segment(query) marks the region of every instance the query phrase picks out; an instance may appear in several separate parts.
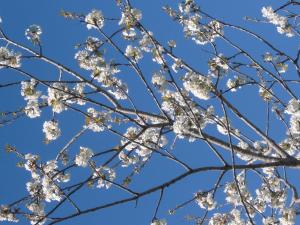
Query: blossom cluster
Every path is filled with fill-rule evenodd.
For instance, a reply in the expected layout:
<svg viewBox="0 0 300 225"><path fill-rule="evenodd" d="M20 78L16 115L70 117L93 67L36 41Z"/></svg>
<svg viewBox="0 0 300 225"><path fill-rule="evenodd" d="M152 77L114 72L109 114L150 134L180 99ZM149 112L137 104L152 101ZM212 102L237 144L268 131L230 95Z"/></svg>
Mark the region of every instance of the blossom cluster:
<svg viewBox="0 0 300 225"><path fill-rule="evenodd" d="M85 167L87 167L90 159L91 159L94 154L92 150L88 148L84 147L80 147L80 152L77 156L76 154L75 160L75 164L78 166Z"/></svg>
<svg viewBox="0 0 300 225"><path fill-rule="evenodd" d="M210 95L209 95L212 88L212 84L210 79L201 75L191 72L187 72L189 73L186 73L183 79L183 83L184 87L187 91L189 91L198 98L200 99L207 100L210 98Z"/></svg>
<svg viewBox="0 0 300 225"><path fill-rule="evenodd" d="M135 154L131 154L130 156L123 151L119 152L119 159L123 162L123 166L126 167L132 164L136 164L140 160L145 161L151 156L152 152L166 145L167 141L166 137L160 133L160 129L156 128L149 128L142 132L141 130L135 127L129 127L121 140L121 144L125 146L125 150L130 151L128 152L134 151Z"/></svg>
<svg viewBox="0 0 300 225"><path fill-rule="evenodd" d="M32 213L28 218L31 222L31 224L36 224L38 221L40 225L46 223L45 212L45 202L60 201L63 194L59 186L59 182L68 182L70 179L70 173L57 173L58 169L57 160L52 160L48 161L44 164L40 164L38 161L39 157L36 155L30 154L26 154L24 157L25 162L24 165L25 169L32 173L31 174L32 180L26 183L27 190L34 201L32 201L26 205L27 209Z"/></svg>
<svg viewBox="0 0 300 225"><path fill-rule="evenodd" d="M278 15L272 8L271 6L267 7L263 7L261 11L262 12L262 16L266 18L269 22L277 26L277 30L280 34L284 34L288 37L290 37L294 36L291 25L288 22L287 18L283 16Z"/></svg>
<svg viewBox="0 0 300 225"><path fill-rule="evenodd" d="M8 67L17 68L21 66L21 55L20 53L16 53L12 50L10 50L6 47L0 47L0 69L7 66Z"/></svg>
<svg viewBox="0 0 300 225"><path fill-rule="evenodd" d="M95 170L93 174L93 179L97 179L97 183L96 187L99 188L106 187L104 188L108 189L111 187L112 183L115 179L116 177L116 173L113 169L106 166L100 166L102 167L95 168Z"/></svg>
<svg viewBox="0 0 300 225"><path fill-rule="evenodd" d="M41 92L36 90L36 87L38 83L35 79L31 79L30 81L22 81L21 84L21 94L24 98L24 100L27 100L27 104L25 108L24 109L25 114L30 118L34 118L39 117L41 113L41 109L40 109L38 100L40 95L41 95Z"/></svg>
<svg viewBox="0 0 300 225"><path fill-rule="evenodd" d="M102 12L98 10L93 10L88 14L86 15L85 20L85 21L87 25L86 25L88 29L97 28L102 28L104 24L104 18Z"/></svg>
<svg viewBox="0 0 300 225"><path fill-rule="evenodd" d="M45 134L46 141L52 141L57 139L61 134L60 127L59 129L58 122L54 120L49 120L51 121L45 121L43 125L43 131Z"/></svg>
<svg viewBox="0 0 300 225"><path fill-rule="evenodd" d="M100 112L95 110L94 108L88 108L87 111L88 115L86 118L86 124L83 126L93 131L94 132L99 132L104 131L104 130L106 127L105 123L109 122L111 119L110 113L105 111Z"/></svg>

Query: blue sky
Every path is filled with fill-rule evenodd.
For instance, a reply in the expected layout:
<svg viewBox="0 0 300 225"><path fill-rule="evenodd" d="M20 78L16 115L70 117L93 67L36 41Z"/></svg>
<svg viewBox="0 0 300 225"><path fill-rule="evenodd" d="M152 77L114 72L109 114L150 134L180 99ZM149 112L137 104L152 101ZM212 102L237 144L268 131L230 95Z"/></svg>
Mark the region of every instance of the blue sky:
<svg viewBox="0 0 300 225"><path fill-rule="evenodd" d="M11 38L21 43L32 47L25 37L24 32L27 27L32 24L37 24L41 26L43 31L42 37L43 51L45 55L62 63L88 77L89 73L80 69L74 59L75 45L82 42L90 35L98 35L93 30L88 31L85 26L77 21L69 21L58 15L62 9L86 14L93 9L100 9L106 17L120 17L120 12L113 1L105 0L63 0L57 1L41 0L1 0L0 15L3 21L2 27ZM62 130L63 135L56 141L47 145L43 144L43 138L42 127L43 121L51 119L51 109L45 109L40 118L32 120L24 117L0 129L0 148L3 149L6 144L11 144L24 153L31 152L40 154L45 161L54 158L58 150L78 131L84 122L82 117L73 112L67 112L57 116ZM132 0L132 5L143 12L142 24L153 32L155 37L165 45L169 39L174 39L177 43L176 54L181 56L184 60L197 69L205 73L207 69L207 61L209 57L202 46L197 46L190 40L184 38L181 26L170 19L162 10L162 6L167 5L175 6L178 2L173 0L140 1ZM199 2L202 9L214 16L231 23L246 26L266 36L278 44L279 48L291 52L294 48L296 42L293 38L288 43L284 37L276 33L274 26L263 24L258 25L241 20L245 16L260 17L260 8L269 5L274 1L260 0L203 0ZM149 225L160 193L156 192L139 200L136 208L134 203L129 203L79 217L60 224L117 225ZM157 217L167 218L169 224L179 225L190 224L184 218L187 214L202 215L201 210L193 204L179 211L173 216L168 215L168 210L188 199L199 189L205 190L213 185L217 177L218 173L206 173L192 176L167 189ZM10 155L0 151L0 187L0 204L7 203L26 195L25 183L29 181L31 175L26 171L15 166L18 160L14 155ZM131 188L141 191L167 180L183 172L182 168L164 159L154 156L150 165L145 168L140 176L135 177L135 181ZM176 145L175 155L196 167L215 163L217 161L205 144L197 142L192 144L184 140L179 140ZM241 107L241 111L263 128L265 120L265 104L258 96L252 95L254 89L249 88L234 95L228 95L229 99ZM86 188L73 197L84 209L128 196L119 190L113 189L109 191ZM114 146L119 143L119 138L106 133L95 134L87 131L70 150L75 154L80 146L87 146L96 151L100 151ZM125 71L122 78L128 81L130 94L140 109L153 111L154 106L140 81L131 79L130 71ZM0 89L0 112L14 110L26 105L20 94L19 85L12 88ZM57 79L58 74L57 70L42 63L24 62L24 68L44 79ZM262 46L255 42L248 42L245 37L229 31L228 35L235 41L243 45L254 55L259 57L262 52ZM20 75L8 70L0 70L0 82L4 83L23 79ZM148 79L158 67L149 63L149 60L141 63L142 67ZM284 131L275 124L271 131L271 136L277 140L283 137ZM76 172L74 179L79 179L88 175L88 170L83 169ZM112 22L107 22L103 30L108 33L112 32ZM58 215L66 214L72 210L68 206L62 208ZM115 57L119 59L115 52L107 51L107 58ZM293 172L293 179L300 179L299 173ZM121 174L131 172L127 168ZM251 96L251 102L245 100ZM126 47L123 41L122 48Z"/></svg>

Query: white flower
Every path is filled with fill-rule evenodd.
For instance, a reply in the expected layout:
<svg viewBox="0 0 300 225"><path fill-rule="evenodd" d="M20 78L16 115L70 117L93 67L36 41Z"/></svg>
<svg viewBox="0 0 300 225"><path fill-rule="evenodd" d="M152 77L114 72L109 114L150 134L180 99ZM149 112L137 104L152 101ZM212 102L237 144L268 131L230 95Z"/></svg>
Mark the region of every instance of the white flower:
<svg viewBox="0 0 300 225"><path fill-rule="evenodd" d="M45 207L43 203L39 202L40 203L36 203L34 202L28 205L27 204L27 208L33 213L29 215L27 215L27 217L32 225L39 224L37 225L42 225L46 222L46 218L43 219L43 218L45 215L44 207Z"/></svg>
<svg viewBox="0 0 300 225"><path fill-rule="evenodd" d="M5 47L0 47L0 69L6 66L10 67L17 68L21 66L21 54L19 53L13 53L15 52L11 50L11 51L9 50Z"/></svg>
<svg viewBox="0 0 300 225"><path fill-rule="evenodd" d="M276 224L276 220L277 221L274 217L265 217L267 218L263 218L262 221L264 225L271 225Z"/></svg>
<svg viewBox="0 0 300 225"><path fill-rule="evenodd" d="M300 118L296 116L291 116L290 121L290 130L292 134L295 134L300 135Z"/></svg>
<svg viewBox="0 0 300 225"><path fill-rule="evenodd" d="M176 41L174 40L169 40L168 42L168 46L171 48L175 48L176 46Z"/></svg>
<svg viewBox="0 0 300 225"><path fill-rule="evenodd" d="M282 216L279 220L281 225L293 225L295 224L296 214L295 209L293 208L284 208L281 212Z"/></svg>
<svg viewBox="0 0 300 225"><path fill-rule="evenodd" d="M86 167L87 166L89 161L92 157L93 155L93 151L91 149L84 147L80 147L80 152L77 156L76 154L75 163L78 166Z"/></svg>
<svg viewBox="0 0 300 225"><path fill-rule="evenodd" d="M87 50L92 52L97 50L100 47L101 43L99 39L95 37L91 37L89 36L86 41L85 46L85 47Z"/></svg>
<svg viewBox="0 0 300 225"><path fill-rule="evenodd" d="M184 115L179 115L181 116L177 116L176 119L173 124L173 132L180 138L184 138L184 134L188 132L191 128L191 120L188 116Z"/></svg>
<svg viewBox="0 0 300 225"><path fill-rule="evenodd" d="M35 88L37 84L37 81L35 79L31 79L28 83L28 81L22 81L21 84L21 94L24 98L26 100L37 100L41 93L42 92L36 91L36 89Z"/></svg>
<svg viewBox="0 0 300 225"><path fill-rule="evenodd" d="M142 14L140 10L133 8L126 7L124 11L122 13L121 20L119 21L119 25L124 25L128 28L133 27L136 23L137 21L141 20L142 16Z"/></svg>
<svg viewBox="0 0 300 225"><path fill-rule="evenodd" d="M45 206L41 203L38 204L33 202L33 203L27 205L27 208L32 212L35 214L39 215L40 216L46 215L45 214L44 207Z"/></svg>
<svg viewBox="0 0 300 225"><path fill-rule="evenodd" d="M38 101L36 100L29 100L27 103L26 107L24 109L25 114L30 118L35 118L40 116L41 114L41 109L39 107Z"/></svg>
<svg viewBox="0 0 300 225"><path fill-rule="evenodd" d="M106 122L110 120L110 113L108 112L99 112L97 111L93 108L89 108L88 107L87 112L89 116L90 117L86 117L86 125L84 125L84 128L87 128L95 132L99 132L104 131L105 127L106 129L105 122Z"/></svg>
<svg viewBox="0 0 300 225"><path fill-rule="evenodd" d="M237 181L239 186L239 190L238 192L237 186L235 182L227 183L224 189L225 194L227 195L226 200L229 204L230 203L234 206L240 206L243 204L241 198L242 195L243 201L247 201L250 204L252 202L252 198L245 184L245 175L244 170L237 175Z"/></svg>
<svg viewBox="0 0 300 225"><path fill-rule="evenodd" d="M122 167L127 167L131 165L135 164L139 161L138 156L134 155L136 156L128 156L127 153L126 155L124 151L121 151L118 156L119 158L122 162Z"/></svg>
<svg viewBox="0 0 300 225"><path fill-rule="evenodd" d="M142 50L146 52L151 52L151 50L153 47L153 43L151 39L151 36L154 34L150 31L148 32L142 32L142 37L140 41L139 40L139 44L141 49Z"/></svg>
<svg viewBox="0 0 300 225"><path fill-rule="evenodd" d="M208 62L209 66L209 74L213 76L214 77L222 76L222 75L227 73L229 69L228 63L226 58L221 54L219 54L219 55L213 58Z"/></svg>
<svg viewBox="0 0 300 225"><path fill-rule="evenodd" d="M264 101L270 101L272 98L273 97L272 90L269 90L267 87L261 86L259 88L259 95L261 96Z"/></svg>
<svg viewBox="0 0 300 225"><path fill-rule="evenodd" d="M268 21L276 26L277 26L277 31L281 34L286 34L286 36L290 37L294 36L291 26L288 23L288 21L286 17L278 15L279 14L275 13L271 6L267 7L263 7L261 11L262 12L262 16L266 18Z"/></svg>
<svg viewBox="0 0 300 225"><path fill-rule="evenodd" d="M273 57L271 53L267 52L266 52L263 57L265 62L269 62L273 61Z"/></svg>
<svg viewBox="0 0 300 225"><path fill-rule="evenodd" d="M292 99L291 99L288 104L284 112L286 113L300 118L300 100Z"/></svg>
<svg viewBox="0 0 300 225"><path fill-rule="evenodd" d="M25 31L25 35L27 38L29 40L33 42L33 44L38 44L40 41L40 36L42 33L41 27L37 25L32 25L30 26Z"/></svg>
<svg viewBox="0 0 300 225"><path fill-rule="evenodd" d="M286 73L288 68L288 64L286 64L279 62L281 63L277 63L276 66L276 67L278 71L278 73Z"/></svg>
<svg viewBox="0 0 300 225"><path fill-rule="evenodd" d="M84 91L85 85L85 83L79 83L75 85L73 89L74 91L74 95L75 93L78 97L79 95L79 97L75 99L72 103L77 103L79 105L85 105L86 101L83 99L81 99L85 97ZM68 101L70 101L69 99Z"/></svg>
<svg viewBox="0 0 300 225"><path fill-rule="evenodd" d="M52 106L52 111L56 113L60 113L65 110L67 110L67 106L64 104L67 99L70 98L70 95L66 93L70 92L69 91L67 86L61 83L53 83L52 87L48 87L48 94L47 101L49 106Z"/></svg>
<svg viewBox="0 0 300 225"><path fill-rule="evenodd" d="M211 218L209 221L208 225L226 225L230 222L231 218L232 217L228 214L224 214L216 213Z"/></svg>
<svg viewBox="0 0 300 225"><path fill-rule="evenodd" d="M58 122L53 120L49 121L45 121L43 125L43 131L45 134L46 140L50 141L55 140L61 135L61 132L58 126Z"/></svg>
<svg viewBox="0 0 300 225"><path fill-rule="evenodd" d="M206 44L210 42L214 42L216 38L223 34L223 26L219 22L214 20L205 25L200 25L199 19L200 21L201 17L199 14L194 14L194 15L182 21L184 34L188 37L190 37L198 44L202 45Z"/></svg>
<svg viewBox="0 0 300 225"><path fill-rule="evenodd" d="M104 63L104 59L101 55L97 54L92 54L89 52L85 50L80 50L75 54L75 58L78 62L79 66L83 69L88 70L94 70L98 68L96 67L102 66Z"/></svg>
<svg viewBox="0 0 300 225"><path fill-rule="evenodd" d="M58 165L57 167L57 161L55 160L49 160L51 161L47 161L43 168L43 171L48 174L49 172L50 174L56 171L54 170L57 169Z"/></svg>
<svg viewBox="0 0 300 225"><path fill-rule="evenodd" d="M155 86L156 85L160 87L164 87L167 81L166 82L166 77L160 73L154 73L152 77L152 82Z"/></svg>
<svg viewBox="0 0 300 225"><path fill-rule="evenodd" d="M213 198L213 194L211 192L205 193L200 192L196 193L195 197L197 198L195 199L197 203L201 208L209 210L209 211L214 209L215 208L217 203L215 202Z"/></svg>
<svg viewBox="0 0 300 225"><path fill-rule="evenodd" d="M237 89L235 88L239 88L240 89L242 85L246 84L247 82L246 78L244 76L238 75L239 76L234 76L234 79L228 79L227 83L226 84L228 88L229 88L231 92L235 92Z"/></svg>
<svg viewBox="0 0 300 225"><path fill-rule="evenodd" d="M122 33L123 38L126 40L134 40L137 34L134 28L130 28L128 29L124 29Z"/></svg>
<svg viewBox="0 0 300 225"><path fill-rule="evenodd" d="M186 73L183 79L183 85L186 90L189 91L198 98L200 99L207 100L211 97L210 96L209 94L211 89L212 84L210 79L201 75L191 72L187 72L189 73Z"/></svg>
<svg viewBox="0 0 300 225"><path fill-rule="evenodd" d="M16 222L20 222L19 221L16 217L16 216L11 210L9 207L10 206L2 205L0 207L0 221Z"/></svg>
<svg viewBox="0 0 300 225"><path fill-rule="evenodd" d="M31 197L35 197L40 196L40 192L41 186L40 180L36 179L35 179L31 181L26 183L26 188Z"/></svg>
<svg viewBox="0 0 300 225"><path fill-rule="evenodd" d="M57 185L47 176L43 176L41 184L42 184L42 187L43 193L45 197L45 201L49 202L54 201L60 201L62 197L62 194Z"/></svg>
<svg viewBox="0 0 300 225"><path fill-rule="evenodd" d="M176 74L181 67L182 69L182 60L178 59L176 59L174 63L172 65L172 69Z"/></svg>
<svg viewBox="0 0 300 225"><path fill-rule="evenodd" d="M124 153L119 153L119 158L123 161L126 166L136 163L136 154L142 161L146 161L150 156L154 149L158 149L166 145L167 144L167 140L165 136L160 134L160 129L156 128L149 128L145 130L142 134L139 134L140 130L138 128L134 127L129 127L124 135L123 134L124 138L121 139L121 143L122 145L126 145L125 149L128 151L134 151L134 154L128 156Z"/></svg>
<svg viewBox="0 0 300 225"><path fill-rule="evenodd" d="M152 225L167 225L167 221L164 219L158 219L154 220L151 224Z"/></svg>
<svg viewBox="0 0 300 225"><path fill-rule="evenodd" d="M104 24L104 18L102 12L99 10L92 10L87 16L86 14L85 21L87 25L86 25L88 29L97 28L102 28Z"/></svg>
<svg viewBox="0 0 300 225"><path fill-rule="evenodd" d="M116 174L114 170L105 166L101 166L103 167L96 168L94 173L93 174L93 178L97 178L97 188L101 188L104 187L107 189L109 189L111 187L112 183L115 179L116 178Z"/></svg>
<svg viewBox="0 0 300 225"><path fill-rule="evenodd" d="M125 53L126 56L134 59L136 62L140 60L142 57L143 56L141 51L138 47L134 47L130 45L129 44L126 48Z"/></svg>
<svg viewBox="0 0 300 225"><path fill-rule="evenodd" d="M25 155L26 164L25 162L24 167L24 168L29 171L32 172L36 170L36 163L38 159L38 157L39 156L35 155L29 153Z"/></svg>

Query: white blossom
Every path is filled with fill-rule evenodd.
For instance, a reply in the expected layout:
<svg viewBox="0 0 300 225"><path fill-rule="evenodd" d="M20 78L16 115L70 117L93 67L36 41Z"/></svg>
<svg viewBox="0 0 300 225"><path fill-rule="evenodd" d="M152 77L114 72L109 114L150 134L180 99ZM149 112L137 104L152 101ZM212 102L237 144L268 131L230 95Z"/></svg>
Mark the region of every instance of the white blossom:
<svg viewBox="0 0 300 225"><path fill-rule="evenodd" d="M122 37L126 40L134 40L136 38L137 34L135 29L131 27L127 29L124 29L122 33Z"/></svg>
<svg viewBox="0 0 300 225"><path fill-rule="evenodd" d="M57 185L47 176L43 176L41 183L42 184L42 188L45 199L45 201L49 202L54 201L60 201L62 198L62 194Z"/></svg>
<svg viewBox="0 0 300 225"><path fill-rule="evenodd" d="M21 54L19 53L14 53L14 51L12 50L10 50L5 47L0 47L0 69L6 66L14 68L17 68L21 66Z"/></svg>
<svg viewBox="0 0 300 225"><path fill-rule="evenodd" d="M198 205L203 209L212 210L216 207L217 203L215 202L213 198L213 194L210 192L206 193L199 192L195 194L195 199Z"/></svg>
<svg viewBox="0 0 300 225"><path fill-rule="evenodd" d="M26 100L37 100L41 93L42 92L36 91L36 89L37 81L35 79L31 79L28 83L28 81L22 81L21 84L21 94L24 98Z"/></svg>
<svg viewBox="0 0 300 225"><path fill-rule="evenodd" d="M210 42L214 42L216 38L223 34L223 27L219 22L214 20L205 25L200 25L200 22L201 16L197 14L194 14L187 19L183 20L182 24L183 24L184 33L187 37L191 37L195 42L197 44L203 45L208 43Z"/></svg>
<svg viewBox="0 0 300 225"><path fill-rule="evenodd" d="M66 110L67 110L67 106L64 104L67 99L70 98L70 95L68 94L69 90L67 86L61 83L52 83L54 84L50 87L48 87L48 92L47 101L48 105L52 107L52 111L56 113L60 113Z"/></svg>
<svg viewBox="0 0 300 225"><path fill-rule="evenodd" d="M183 83L184 87L187 91L189 91L198 98L200 99L207 100L210 98L210 93L212 84L210 79L201 75L191 72L187 72L189 73L186 73L183 79Z"/></svg>
<svg viewBox="0 0 300 225"><path fill-rule="evenodd" d="M98 68L98 67L103 65L104 64L104 60L102 56L98 54L93 54L85 50L79 50L75 55L75 59L77 60L80 67L86 70L94 70Z"/></svg>
<svg viewBox="0 0 300 225"><path fill-rule="evenodd" d="M166 145L167 144L167 140L165 136L160 134L160 129L154 128L150 128L146 129L143 133L139 134L140 130L138 128L134 127L129 127L123 136L125 137L120 140L122 145L126 145L125 149L128 151L134 151L137 156L141 158L142 161L146 161L150 156L153 151L154 150L158 149ZM127 155L123 153L118 157L127 165L136 163L136 159L135 156L129 156L131 157L125 156Z"/></svg>
<svg viewBox="0 0 300 225"><path fill-rule="evenodd" d="M276 224L276 220L277 221L274 217L267 217L262 219L263 225L271 225Z"/></svg>
<svg viewBox="0 0 300 225"><path fill-rule="evenodd" d="M153 84L158 86L159 87L164 87L166 85L167 81L165 76L161 73L154 73L152 77L152 82Z"/></svg>
<svg viewBox="0 0 300 225"><path fill-rule="evenodd" d="M40 116L41 114L41 110L39 106L39 104L37 100L29 100L27 103L26 107L24 109L25 114L30 118L35 118Z"/></svg>
<svg viewBox="0 0 300 225"><path fill-rule="evenodd" d="M88 166L89 161L92 157L94 153L93 152L91 149L84 147L80 147L80 151L78 155L76 155L75 162L75 163L77 166L86 167Z"/></svg>
<svg viewBox="0 0 300 225"><path fill-rule="evenodd" d="M125 10L122 12L121 19L119 22L119 25L124 25L128 28L129 28L133 27L136 23L142 19L142 14L140 10L134 8L126 7L125 6Z"/></svg>
<svg viewBox="0 0 300 225"><path fill-rule="evenodd" d="M226 58L221 54L219 54L219 55L213 58L208 62L209 66L209 75L216 77L221 76L227 73L229 69L228 63Z"/></svg>
<svg viewBox="0 0 300 225"><path fill-rule="evenodd" d="M262 16L266 18L268 21L276 26L277 26L277 31L281 34L286 34L287 37L291 37L295 35L293 34L292 30L291 25L288 24L288 21L286 17L278 15L279 14L275 13L271 6L267 7L263 7L261 11L262 12Z"/></svg>
<svg viewBox="0 0 300 225"><path fill-rule="evenodd" d="M99 39L98 38L89 36L86 41L85 46L86 50L90 51L91 52L95 51L99 48L101 43Z"/></svg>
<svg viewBox="0 0 300 225"><path fill-rule="evenodd" d="M242 195L243 201L247 201L250 204L252 201L253 200L251 195L247 188L246 184L245 183L245 172L243 171L237 175L237 181L239 186L239 190L238 191L237 185L234 181L226 184L224 191L227 197L226 196L226 201L236 207L236 206L240 206L243 205L241 198Z"/></svg>
<svg viewBox="0 0 300 225"><path fill-rule="evenodd" d="M228 214L214 213L212 217L210 219L208 224L211 225L226 225L230 222L231 218L232 217Z"/></svg>
<svg viewBox="0 0 300 225"><path fill-rule="evenodd" d="M90 13L86 15L85 19L86 25L88 29L97 28L102 28L104 24L104 18L102 12L99 10L95 10L95 9L90 12Z"/></svg>
<svg viewBox="0 0 300 225"><path fill-rule="evenodd" d="M136 164L139 160L137 155L131 156L130 156L123 151L121 151L118 156L119 158L122 162L122 167L128 167L128 166Z"/></svg>
<svg viewBox="0 0 300 225"><path fill-rule="evenodd" d="M32 172L34 172L36 169L37 168L36 163L39 157L36 155L35 155L28 153L29 154L25 154L24 159L25 157L26 163L24 164L24 168L29 171Z"/></svg>
<svg viewBox="0 0 300 225"><path fill-rule="evenodd" d="M116 176L116 172L111 168L105 166L101 166L103 167L96 168L94 173L93 174L93 178L97 178L97 188L101 188L104 187L107 189L109 189L111 186L113 181L115 180Z"/></svg>
<svg viewBox="0 0 300 225"><path fill-rule="evenodd" d="M140 49L146 52L151 52L151 51L153 47L153 43L151 39L151 36L154 34L150 31L148 32L142 32L142 37L139 42Z"/></svg>
<svg viewBox="0 0 300 225"><path fill-rule="evenodd" d="M53 120L49 121L45 121L43 125L43 131L45 134L45 136L46 140L51 141L56 140L61 134L61 132L58 126L58 122Z"/></svg>
<svg viewBox="0 0 300 225"><path fill-rule="evenodd" d="M110 113L105 111L101 112L97 111L93 108L89 108L88 107L87 112L89 116L86 117L86 123L83 128L87 128L93 131L94 132L99 132L104 131L106 127L105 124L106 122L110 121Z"/></svg>
<svg viewBox="0 0 300 225"><path fill-rule="evenodd" d="M138 61L143 57L141 50L137 47L133 47L132 45L128 45L126 48L125 53L126 56L132 58L137 62Z"/></svg>
<svg viewBox="0 0 300 225"><path fill-rule="evenodd" d="M0 221L4 221L13 222L19 222L19 221L16 217L15 213L12 212L9 206L3 205L1 205L0 208Z"/></svg>
<svg viewBox="0 0 300 225"><path fill-rule="evenodd" d="M239 88L240 89L242 85L244 85L247 81L245 77L238 75L240 76L234 76L234 78L232 79L228 79L227 83L226 84L228 88L229 88L231 92L234 92L238 89L235 88Z"/></svg>
<svg viewBox="0 0 300 225"><path fill-rule="evenodd" d="M25 30L25 35L27 39L31 41L33 44L37 44L40 43L40 35L42 34L42 30L40 26L35 24L30 26Z"/></svg>
<svg viewBox="0 0 300 225"><path fill-rule="evenodd" d="M279 220L281 225L293 225L295 224L296 214L295 209L293 208L284 208L281 212L282 216Z"/></svg>
<svg viewBox="0 0 300 225"><path fill-rule="evenodd" d="M164 219L157 219L153 221L152 221L151 225L167 225L167 221Z"/></svg>
<svg viewBox="0 0 300 225"><path fill-rule="evenodd" d="M284 112L291 115L298 117L300 117L300 100L292 99L291 99L288 104Z"/></svg>

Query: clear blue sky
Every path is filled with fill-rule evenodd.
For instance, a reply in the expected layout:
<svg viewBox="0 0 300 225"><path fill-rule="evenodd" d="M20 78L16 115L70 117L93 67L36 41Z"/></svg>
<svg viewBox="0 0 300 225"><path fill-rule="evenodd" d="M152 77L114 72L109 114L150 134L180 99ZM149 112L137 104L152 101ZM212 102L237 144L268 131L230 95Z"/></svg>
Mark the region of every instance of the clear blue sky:
<svg viewBox="0 0 300 225"><path fill-rule="evenodd" d="M1 0L0 15L3 21L2 26L8 35L13 39L30 46L24 35L25 29L32 24L37 24L41 26L43 31L42 37L43 49L44 54L88 76L87 72L79 69L74 59L75 50L73 45L83 42L87 36L96 35L93 31L88 31L84 25L76 21L67 20L58 15L61 9L82 13L87 13L94 9L100 9L106 17L119 17L120 13L114 2L109 0L62 0L58 1L44 0ZM63 146L80 128L84 122L81 116L69 112L63 113L58 116L63 135L55 142L47 145L43 144L43 138L42 127L43 121L51 119L51 109L46 109L40 118L32 120L24 117L7 126L0 128L0 204L8 203L27 194L24 184L30 180L30 174L26 171L15 166L18 161L15 156L7 154L2 150L6 144L11 144L24 153L31 152L40 154L44 160L52 159L57 154L57 149ZM142 23L165 45L170 38L176 40L177 44L176 54L179 55L194 67L205 73L208 55L203 51L201 46L197 46L190 40L184 39L181 26L170 19L162 10L162 6L167 5L173 6L180 2L172 0L132 0L132 5L143 12ZM139 200L136 208L134 202L82 216L60 224L69 224L76 225L82 224L93 225L149 225L160 193L154 193ZM193 204L177 212L175 216L169 216L167 212L178 204L190 198L197 190L209 188L215 183L216 173L210 173L205 176L200 174L192 176L167 189L158 216L167 219L169 225L179 225L190 224L183 217L188 214L201 215L200 209ZM244 25L243 16L260 17L260 7L269 5L275 1L267 0L203 0L199 2L203 10L218 18L237 24ZM141 176L136 177L132 188L141 191L167 180L183 172L181 168L168 161L155 156L152 163L146 167ZM217 161L211 154L207 146L198 142L192 144L186 141L179 141L176 145L176 155L184 161L190 162L193 167L212 164ZM73 198L84 208L90 207L128 196L119 190L113 189L109 191L94 189L90 190L86 188ZM265 115L256 112L264 112L265 103L253 95L252 102L244 101L253 93L252 88L239 93L239 97L233 95L229 98L239 104L248 117L256 121L259 126L263 126L265 119ZM106 133L96 134L89 132L70 148L73 153L78 151L79 146L86 146L98 151L114 146L119 143L119 138ZM17 86L13 88L0 89L0 111L15 110L26 105L20 94L20 90ZM129 83L130 94L140 109L148 110L154 107L147 96L143 94L144 89L140 80L130 80L130 74L123 74ZM277 42L279 47L289 52L293 50L296 43L292 40L286 43L284 38L275 32L275 28L270 25L261 25L257 29L255 24L248 23L246 27L253 28ZM24 63L24 68L44 79L57 79L58 71L43 64ZM250 42L244 43L243 36L236 36L233 32L231 38L239 43L243 42L254 55L261 55L260 46ZM0 70L0 83L23 79L19 74L6 70ZM157 67L146 63L142 64L146 76L150 77ZM280 139L283 135L283 131L274 127L270 134L276 139ZM82 169L73 179L85 177L88 173ZM70 207L64 207L57 216L71 211ZM111 33L110 22L106 22L104 30ZM108 56L118 58L115 53L107 52ZM293 176L295 180L300 178L299 174L294 172Z"/></svg>

